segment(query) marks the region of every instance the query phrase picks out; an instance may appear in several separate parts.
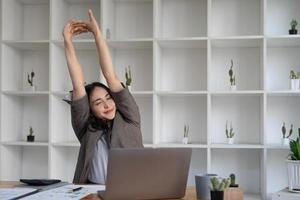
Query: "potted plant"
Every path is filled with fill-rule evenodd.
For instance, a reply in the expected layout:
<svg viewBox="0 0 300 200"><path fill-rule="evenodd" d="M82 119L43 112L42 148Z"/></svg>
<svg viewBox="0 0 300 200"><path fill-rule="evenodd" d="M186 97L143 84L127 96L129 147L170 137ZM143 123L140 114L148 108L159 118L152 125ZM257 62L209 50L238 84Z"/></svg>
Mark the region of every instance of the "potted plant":
<svg viewBox="0 0 300 200"><path fill-rule="evenodd" d="M131 69L129 64L128 68L129 69L125 68L125 74L126 82L126 86L130 92L131 90L131 84L132 82Z"/></svg>
<svg viewBox="0 0 300 200"><path fill-rule="evenodd" d="M286 161L288 170L288 177L289 191L293 191L300 190L300 127L298 130L298 137L294 140L290 140L290 152L288 160Z"/></svg>
<svg viewBox="0 0 300 200"><path fill-rule="evenodd" d="M235 174L231 173L233 174L230 174L230 186L228 187L235 187L233 188L240 187L238 186L240 185L236 184L235 180L236 182L236 178Z"/></svg>
<svg viewBox="0 0 300 200"><path fill-rule="evenodd" d="M233 61L231 58L231 66L229 70L230 84L230 90L232 91L236 90L236 83L235 76L233 70Z"/></svg>
<svg viewBox="0 0 300 200"><path fill-rule="evenodd" d="M226 122L226 127L225 132L228 144L233 144L234 143L234 139L235 133L233 131L232 123L230 123L230 130L228 130L227 121Z"/></svg>
<svg viewBox="0 0 300 200"><path fill-rule="evenodd" d="M35 74L33 70L32 71L29 75L29 73L27 73L27 80L30 86L31 90L32 91L34 91L32 92L36 91L36 87L33 82L33 81Z"/></svg>
<svg viewBox="0 0 300 200"><path fill-rule="evenodd" d="M299 74L293 70L291 70L290 73L290 88L293 90L297 90L299 89L299 85L300 81L299 78Z"/></svg>
<svg viewBox="0 0 300 200"><path fill-rule="evenodd" d="M216 177L212 177L211 180L211 187L210 185L211 200L223 200L224 198L224 190L229 187L230 183L230 179L229 178L225 179L222 179L222 181L218 181L220 180Z"/></svg>
<svg viewBox="0 0 300 200"><path fill-rule="evenodd" d="M296 20L295 19L291 19L293 20L290 22L291 29L289 30L289 34L292 35L293 35L297 34L297 30L296 27L298 24Z"/></svg>
<svg viewBox="0 0 300 200"><path fill-rule="evenodd" d="M184 125L184 136L182 142L184 144L188 144L188 139L189 129L189 125Z"/></svg>
<svg viewBox="0 0 300 200"><path fill-rule="evenodd" d="M288 135L286 135L286 131L285 122L283 122L282 129L282 134L283 136L282 141L282 145L288 145L289 143L289 139L292 134L293 130L293 124L291 124L291 127Z"/></svg>
<svg viewBox="0 0 300 200"><path fill-rule="evenodd" d="M27 137L27 142L34 142L35 136L33 134L34 132L32 127L30 125L29 131L29 135Z"/></svg>

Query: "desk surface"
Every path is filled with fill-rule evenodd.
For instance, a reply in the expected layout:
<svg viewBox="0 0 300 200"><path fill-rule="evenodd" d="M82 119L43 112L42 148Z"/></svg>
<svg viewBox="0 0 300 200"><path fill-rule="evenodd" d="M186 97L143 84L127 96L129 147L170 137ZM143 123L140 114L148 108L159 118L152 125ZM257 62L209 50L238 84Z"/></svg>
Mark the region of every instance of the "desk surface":
<svg viewBox="0 0 300 200"><path fill-rule="evenodd" d="M194 187L188 187L186 191L186 196L182 199L187 200L197 200L196 196L196 192ZM21 184L20 182L12 181L0 181L0 188L8 188L17 186ZM87 196L86 197L82 199L84 200L102 200L95 194L91 194Z"/></svg>

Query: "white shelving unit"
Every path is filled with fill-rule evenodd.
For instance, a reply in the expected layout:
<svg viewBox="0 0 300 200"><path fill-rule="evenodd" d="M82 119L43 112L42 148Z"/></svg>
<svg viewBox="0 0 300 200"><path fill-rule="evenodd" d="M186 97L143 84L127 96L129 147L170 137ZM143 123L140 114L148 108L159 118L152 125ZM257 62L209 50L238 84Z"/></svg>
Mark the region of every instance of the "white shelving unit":
<svg viewBox="0 0 300 200"><path fill-rule="evenodd" d="M281 126L284 121L287 125L294 124L294 138L299 127L300 91L289 91L289 71L293 69L300 72L300 35L292 36L288 35L289 23L291 19L300 20L300 0L102 0L0 0L0 106L0 180L17 180L21 178L57 178L67 181L72 181L78 152L80 145L76 138L71 125L70 106L61 99L72 89L65 58L62 31L64 24L70 19L88 20L87 9L92 8L107 40L119 78L123 81L125 68L130 64L133 77L133 94L140 108L142 123L143 140L146 147L163 147L192 148L193 152L188 184L194 186L194 175L198 173L216 173L222 176L227 176L231 173L236 173L238 182L245 190L245 200L269 200L272 193L287 185L285 160L289 149L281 145ZM83 67L87 83L100 80L104 81L99 68L97 53L92 34L85 34L74 39L78 57ZM232 121L236 136L234 145L227 145L224 131L226 120ZM228 72L231 58L233 59L237 85L237 91L230 91ZM37 91L30 92L27 82L27 74L35 70ZM189 144L185 145L181 143L184 124L190 124ZM32 143L25 142L30 125L34 128L36 142Z"/></svg>

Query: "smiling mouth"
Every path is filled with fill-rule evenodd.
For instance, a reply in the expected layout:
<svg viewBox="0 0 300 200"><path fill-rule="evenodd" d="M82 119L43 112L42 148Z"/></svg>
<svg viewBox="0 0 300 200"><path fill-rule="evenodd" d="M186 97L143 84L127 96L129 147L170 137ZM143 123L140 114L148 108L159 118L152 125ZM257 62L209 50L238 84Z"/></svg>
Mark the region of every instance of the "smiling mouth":
<svg viewBox="0 0 300 200"><path fill-rule="evenodd" d="M106 114L107 114L113 111L113 109L110 109L110 110L103 112Z"/></svg>

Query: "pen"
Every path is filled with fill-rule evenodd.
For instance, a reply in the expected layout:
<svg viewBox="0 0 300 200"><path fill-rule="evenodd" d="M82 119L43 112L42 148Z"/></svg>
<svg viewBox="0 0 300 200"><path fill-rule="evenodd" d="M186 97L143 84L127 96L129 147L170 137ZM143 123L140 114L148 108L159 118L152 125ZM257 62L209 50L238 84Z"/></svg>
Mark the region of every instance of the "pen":
<svg viewBox="0 0 300 200"><path fill-rule="evenodd" d="M74 192L78 191L82 189L82 187L77 187L79 188L72 189L72 192Z"/></svg>

